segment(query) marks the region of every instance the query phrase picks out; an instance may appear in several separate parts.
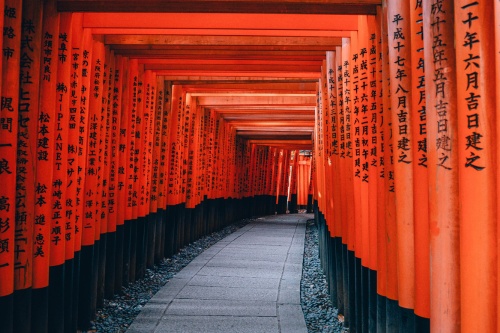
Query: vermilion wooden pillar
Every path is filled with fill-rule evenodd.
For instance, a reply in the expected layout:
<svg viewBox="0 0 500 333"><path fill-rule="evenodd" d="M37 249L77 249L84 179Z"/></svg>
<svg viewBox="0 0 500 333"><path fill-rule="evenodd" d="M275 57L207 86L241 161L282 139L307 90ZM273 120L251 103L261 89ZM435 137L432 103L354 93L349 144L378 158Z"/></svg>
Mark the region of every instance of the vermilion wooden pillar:
<svg viewBox="0 0 500 333"><path fill-rule="evenodd" d="M68 175L68 184L71 183L68 193L70 201L72 199L72 208L69 213L71 214L74 236L74 253L73 276L71 280L72 288L72 310L71 320L66 321L68 325L67 329L73 331L77 330L78 312L79 304L80 270L82 242L82 223L84 214L83 210L84 204L84 182L87 140L87 112L82 100L83 78L82 79L83 52L83 30L82 26L83 14L73 14L72 38L71 55L70 116L69 137L72 147L68 147L68 164L72 163L72 171Z"/></svg>
<svg viewBox="0 0 500 333"><path fill-rule="evenodd" d="M438 1L431 1L423 5L423 22L425 62L426 127L427 135L429 198L430 279L430 307L431 331L443 330L453 332L460 332L460 288L459 223L458 168L459 164L458 153L457 103L455 54L454 50L453 7L450 2L439 4L441 10L435 11Z"/></svg>
<svg viewBox="0 0 500 333"><path fill-rule="evenodd" d="M105 249L106 241L105 237L101 237L106 231L107 225L104 220L102 203L103 201L103 185L105 174L105 167L104 152L106 132L105 128L107 119L107 112L105 107L104 96L104 81L107 81L106 50L103 42L96 36L93 42L92 51L93 55L92 59L91 78L89 105L91 115L89 126L94 129L95 134L94 157L95 186L93 189L93 210L94 232L94 253L92 265L91 293L93 297L90 309L91 316L94 318L96 314L97 308L102 302L102 287L105 255ZM93 134L89 131L89 136ZM89 150L91 145L89 141Z"/></svg>
<svg viewBox="0 0 500 333"><path fill-rule="evenodd" d="M387 255L386 264L387 272L386 279L386 296L389 300L386 304L386 312L389 316L386 321L386 326L382 328L390 332L395 331L394 322L397 318L390 318L394 315L391 311L391 304L397 302L399 293L398 283L397 238L396 209L395 181L394 176L394 165L396 162L395 152L396 148L393 143L393 138L397 129L392 119L391 94L391 78L389 68L390 60L388 56L389 52L389 35L393 35L388 31L387 4L386 1L382 8L382 46L382 82L383 102L384 108L383 112L384 122L384 166L385 188L385 231L384 240L386 243L386 251Z"/></svg>
<svg viewBox="0 0 500 333"><path fill-rule="evenodd" d="M16 217L15 224L10 225L15 229L14 266L14 282L16 291L14 295L14 332L31 332L31 318L32 308L31 303L33 275L34 239L35 182L36 178L37 121L39 114L38 100L40 83L40 60L42 28L42 4L38 1L30 3L23 2L22 14L24 22L31 22L31 28L27 29L26 25L21 26L22 39L32 39L31 45L22 42L20 52L22 56L20 62L19 119L17 120L18 132L17 166L16 175Z"/></svg>
<svg viewBox="0 0 500 333"><path fill-rule="evenodd" d="M496 192L497 163L495 147L497 143L495 124L497 115L491 110L496 110L495 83L495 59L493 51L495 40L491 29L494 25L494 13L491 3L461 0L454 2L457 73L458 149L460 215L460 246L461 330L465 332L475 330L487 332L496 330L498 324L496 320L497 310L497 270L495 257L497 253L497 226L498 222Z"/></svg>
<svg viewBox="0 0 500 333"><path fill-rule="evenodd" d="M341 237L341 214L342 208L340 202L340 195L341 191L340 182L341 177L339 167L339 156L340 152L339 143L339 110L337 96L337 66L336 62L338 57L336 51L329 51L326 56L327 74L327 99L329 114L329 125L331 128L331 146L329 152L329 165L331 177L328 186L332 187L331 200L330 199L333 216L333 232L336 237Z"/></svg>
<svg viewBox="0 0 500 333"><path fill-rule="evenodd" d="M424 51L424 36L422 6L421 2L412 0L410 4L411 34L411 56L412 70L411 85L412 89L411 110L411 120L413 141L412 146L413 151L414 197L414 229L415 263L415 313L421 317L429 318L430 292L429 234L428 183L427 169L428 165L427 156L427 134L425 92Z"/></svg>
<svg viewBox="0 0 500 333"><path fill-rule="evenodd" d="M412 64L411 59L411 23L409 3L396 1L388 0L388 24L389 40L388 44L389 50L389 73L391 81L391 103L393 131L394 167L396 206L398 255L399 305L407 309L413 309L415 293L414 288L414 235L413 162L413 138L411 130L411 100L412 96L411 81Z"/></svg>
<svg viewBox="0 0 500 333"><path fill-rule="evenodd" d="M376 87L377 95L376 99L377 107L377 143L376 147L378 155L377 162L378 166L377 179L377 238L376 242L377 246L377 293L385 298L386 294L387 273L386 220L386 189L385 184L387 163L391 163L385 157L388 147L386 139L388 136L385 131L387 120L384 113L387 106L384 102L384 93L387 93L387 86L383 80L382 70L383 62L385 57L383 51L383 40L387 44L382 28L382 23L386 21L383 17L381 7L377 12L376 22L377 28L376 49L377 49L376 60ZM385 317L377 316L377 329L383 327L382 322ZM385 300L379 297L378 302L383 305ZM378 312L382 311L379 310L383 306L379 306Z"/></svg>
<svg viewBox="0 0 500 333"><path fill-rule="evenodd" d="M83 165L79 172L79 183L81 203L81 223L79 221L81 238L80 271L80 277L78 311L78 328L88 328L91 320L90 305L92 296L90 292L92 268L94 236L94 224L92 220L92 198L87 178L89 169L93 166L88 164L90 158L89 154L94 148L94 140L90 134L95 131L88 126L91 122L90 105L91 76L92 60L92 36L90 30L85 29L83 33L82 41L80 45L81 49L81 69L79 72L81 76L81 89L79 127L79 165Z"/></svg>
<svg viewBox="0 0 500 333"><path fill-rule="evenodd" d="M19 75L22 5L21 1L6 0L3 16L4 24L2 63L2 74L0 120L0 134L1 168L0 179L4 185L0 188L0 279L2 283L0 287L0 308L5 310L0 314L0 320L4 323L1 328L6 332L13 332L13 295L15 284L21 286L19 281L15 281L14 276L19 264L15 259L16 237L18 225L16 218L16 176L17 164L18 120L23 114L19 112Z"/></svg>
<svg viewBox="0 0 500 333"><path fill-rule="evenodd" d="M343 38L342 43L342 63L343 83L342 87L343 99L344 124L345 146L344 168L345 182L345 193L346 199L344 207L352 207L347 209L346 220L346 243L350 251L355 251L355 229L353 225L354 217L354 213L353 209L354 205L353 178L353 167L352 160L353 156L352 137L352 125L353 121L352 106L352 97L351 93L352 83L352 79L350 76L350 63L351 59L350 44L350 38Z"/></svg>
<svg viewBox="0 0 500 333"><path fill-rule="evenodd" d="M122 87L123 83L122 79L123 63L120 56L115 56L111 51L112 67L109 74L110 84L108 90L108 95L110 114L108 124L109 129L108 148L108 164L109 172L108 181L107 204L108 223L107 227L108 231L108 239L106 259L106 269L104 295L106 298L110 298L114 295L115 291L116 274L121 274L121 270L117 270L117 264L122 262L122 258L116 255L123 252L123 247L118 247L119 239L121 235L118 231L118 226L124 222L118 220L120 208L118 182L120 162L119 146L120 142L120 136Z"/></svg>
<svg viewBox="0 0 500 333"><path fill-rule="evenodd" d="M500 1L494 2L495 14L495 19L494 23L495 31L495 43L496 65L496 106L497 116L496 120L497 126L496 125L497 136L500 132L500 118L498 115L500 108L500 31ZM497 228L497 269L500 269L500 229ZM500 177L497 177L497 207L499 207L500 201ZM497 332L500 332L500 305L497 303ZM497 276L498 285L497 286L497 301L500 300L500 281ZM497 148L497 165L499 165L500 159L500 153Z"/></svg>
<svg viewBox="0 0 500 333"><path fill-rule="evenodd" d="M336 56L335 61L336 71L336 75L335 79L337 84L338 119L339 145L339 158L338 167L340 176L338 182L339 180L340 193L346 193L346 172L345 168L346 148L346 128L345 124L346 120L344 94L343 83L344 79L343 72L343 54L342 47L336 47ZM347 219L348 209L346 195L341 195L339 202L341 208L340 211L341 217L340 226L342 233L342 243L347 245L348 235L347 228L348 224Z"/></svg>
<svg viewBox="0 0 500 333"><path fill-rule="evenodd" d="M152 164L151 192L150 201L150 209L152 213L157 214L155 228L156 242L155 240L154 259L155 263L159 263L163 259L162 250L163 246L164 234L162 231L163 225L163 220L162 216L163 206L158 204L163 202L160 198L162 195L162 189L160 185L160 168L162 136L162 125L163 115L165 82L163 77L156 77L156 102L154 112L154 120L155 124L154 129L154 138L152 144L153 145Z"/></svg>
<svg viewBox="0 0 500 333"><path fill-rule="evenodd" d="M49 332L64 332L64 324L65 294L64 290L65 272L65 249L67 241L65 235L66 220L65 215L66 208L67 178L68 135L69 119L67 112L69 108L69 100L70 60L65 58L69 55L69 51L71 47L71 41L67 39L71 34L69 28L71 24L71 14L65 14L60 17L59 33L53 37L57 40L57 47L54 51L54 57L57 57L57 71L53 74L56 81L56 101L54 142L55 144L51 196L52 211L50 225L50 248L49 301Z"/></svg>

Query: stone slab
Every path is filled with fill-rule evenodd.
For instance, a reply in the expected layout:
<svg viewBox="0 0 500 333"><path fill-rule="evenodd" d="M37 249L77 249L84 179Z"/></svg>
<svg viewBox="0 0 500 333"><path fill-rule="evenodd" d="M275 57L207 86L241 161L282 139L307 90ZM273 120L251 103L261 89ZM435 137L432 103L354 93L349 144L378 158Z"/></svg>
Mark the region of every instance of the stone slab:
<svg viewBox="0 0 500 333"><path fill-rule="evenodd" d="M165 314L166 315L202 316L228 316L251 317L276 317L277 313L276 302L243 301L223 300L204 300L178 299L172 302Z"/></svg>
<svg viewBox="0 0 500 333"><path fill-rule="evenodd" d="M201 333L219 333L223 332L240 333L275 333L279 332L278 322L276 317L239 317L217 316L192 316L188 317L182 316L164 316L154 333Z"/></svg>

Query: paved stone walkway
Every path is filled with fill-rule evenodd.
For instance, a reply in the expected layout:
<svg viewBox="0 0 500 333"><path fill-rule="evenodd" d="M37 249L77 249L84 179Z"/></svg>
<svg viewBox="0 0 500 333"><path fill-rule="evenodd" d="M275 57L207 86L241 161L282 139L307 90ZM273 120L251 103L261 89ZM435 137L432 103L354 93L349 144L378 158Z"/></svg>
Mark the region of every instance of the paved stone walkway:
<svg viewBox="0 0 500 333"><path fill-rule="evenodd" d="M128 333L160 332L247 333L303 333L307 331L300 303L300 285L306 224L306 220L312 218L312 214L291 214L264 217L247 225L223 239L202 253L168 282L145 306L128 330Z"/></svg>

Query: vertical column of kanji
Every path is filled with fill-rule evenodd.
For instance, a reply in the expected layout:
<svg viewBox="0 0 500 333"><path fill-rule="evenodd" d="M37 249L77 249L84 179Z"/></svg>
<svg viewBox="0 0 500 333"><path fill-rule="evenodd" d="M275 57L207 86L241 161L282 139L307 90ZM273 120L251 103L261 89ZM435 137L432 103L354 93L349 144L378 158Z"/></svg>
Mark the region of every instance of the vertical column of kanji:
<svg viewBox="0 0 500 333"><path fill-rule="evenodd" d="M33 249L35 189L36 149L37 140L36 136L38 113L38 101L40 78L41 24L42 16L41 5L39 1L29 3L23 3L22 12L22 25L5 26L4 36L8 38L17 33L21 35L20 63L19 110L17 125L18 129L17 170L10 175L16 174L16 186L15 225L9 226L15 229L15 242L12 246L14 257L14 332L31 332L31 300ZM0 233L7 227L5 223L0 222ZM0 166L0 174L11 172ZM19 28L16 33L15 28Z"/></svg>
<svg viewBox="0 0 500 333"><path fill-rule="evenodd" d="M65 252L66 261L65 266L65 331L71 331L76 330L78 291L79 260L76 252L80 250L81 244L79 229L77 230L77 189L78 185L77 181L78 171L78 138L79 134L77 125L80 102L79 67L79 60L80 54L79 49L75 50L75 45L81 45L82 22L82 14L74 14L64 22L61 22L61 34L66 34L67 43L66 44L65 60L70 68L68 84L69 104L66 111L68 124L67 169L66 208L64 214L65 218L64 235L66 243ZM79 40L72 42L75 37ZM67 25L63 30L63 23Z"/></svg>
<svg viewBox="0 0 500 333"><path fill-rule="evenodd" d="M215 200L216 214L216 226L218 229L221 225L221 206L220 208L221 203L220 190L221 186L222 160L222 148L223 142L222 138L223 132L222 120L218 114L217 114L215 118L214 146L214 169L213 196Z"/></svg>
<svg viewBox="0 0 500 333"><path fill-rule="evenodd" d="M85 165L82 147L86 146L81 129L82 117L86 116L82 109L81 101L82 91L82 52L83 30L82 26L83 14L73 14L73 22L71 32L71 50L69 54L69 60L71 63L70 98L68 138L69 142L68 149L68 187L67 192L68 208L66 213L71 230L73 241L66 244L66 255L73 253L73 269L72 274L66 274L67 289L71 287L72 299L72 312L68 319L65 323L67 331L76 331L78 317L80 261L82 244L83 197L83 181L82 176ZM69 302L71 298L65 298ZM69 246L73 246L72 250Z"/></svg>
<svg viewBox="0 0 500 333"><path fill-rule="evenodd" d="M204 174L205 172L204 191L204 196L206 211L206 232L211 232L212 212L212 203L210 195L210 190L212 182L212 174L211 176L213 159L212 148L212 144L213 140L212 131L211 121L212 113L210 110L205 108L204 111L204 130L205 134L204 145L205 163L205 167Z"/></svg>
<svg viewBox="0 0 500 333"><path fill-rule="evenodd" d="M425 94L426 104L424 116L427 121L426 131L427 135L429 203L430 271L430 306L431 330L460 331L460 295L459 218L458 214L459 200L458 194L457 103L456 81L455 42L453 23L454 4L450 1L435 0L422 3L425 64ZM440 233L439 230L448 230Z"/></svg>
<svg viewBox="0 0 500 333"><path fill-rule="evenodd" d="M377 99L377 62L378 52L377 48L380 35L377 29L376 16L367 16L367 51L366 55L367 59L367 67L366 71L367 77L367 88L366 93L368 100L366 103L367 109L367 113L366 144L364 153L367 154L366 162L368 178L368 188L369 242L369 252L370 254L368 266L371 270L370 274L377 269L377 241L378 219L379 162L379 128L381 121L379 113L380 109L380 104Z"/></svg>
<svg viewBox="0 0 500 333"><path fill-rule="evenodd" d="M359 116L360 112L359 69L358 36L358 32L351 32L351 36L349 46L349 52L348 56L349 64L348 68L350 81L347 85L346 90L350 100L346 104L351 113L347 117L349 122L347 126L350 130L350 137L347 142L352 157L349 161L351 164L352 176L350 186L353 192L351 229L352 235L351 242L357 258L361 257L361 214L362 210L361 203L361 160L360 156L361 152L360 127L360 121Z"/></svg>
<svg viewBox="0 0 500 333"><path fill-rule="evenodd" d="M398 291L397 239L396 206L395 184L394 175L394 152L393 135L394 137L391 101L391 77L389 69L390 64L389 49L389 34L388 25L387 2L384 2L382 9L382 81L382 88L384 127L384 140L385 144L384 155L385 187L386 191L385 220L386 234L383 236L387 247L387 270L386 295L388 299L386 302L386 326L382 328L388 331L398 331L397 315L394 310L397 309Z"/></svg>
<svg viewBox="0 0 500 333"><path fill-rule="evenodd" d="M1 137L0 142L1 155L0 160L0 179L3 185L0 190L0 275L2 282L0 286L0 319L6 332L13 331L13 309L14 275L17 253L16 246L17 230L18 224L16 220L16 161L18 146L18 120L25 116L19 113L19 90L20 50L22 11L22 1L5 0L2 66L2 76L0 122Z"/></svg>
<svg viewBox="0 0 500 333"><path fill-rule="evenodd" d="M206 131L205 120L206 120L202 106L198 106L196 112L199 118L198 123L198 143L196 147L195 157L197 158L197 174L195 188L195 192L197 207L197 232L198 230L197 239L205 235L205 220L206 218L204 214L205 208L203 194L204 196L205 173L205 169L206 151L204 150L205 146Z"/></svg>
<svg viewBox="0 0 500 333"><path fill-rule="evenodd" d="M66 221L65 216L67 179L68 120L67 111L69 107L69 96L68 89L70 77L70 62L67 58L71 44L68 42L66 30L70 25L71 18L69 14L61 15L58 34L54 35L54 39L58 41L58 45L56 53L57 71L54 76L56 83L56 93L54 141L55 146L53 167L51 203L52 207L50 235L49 310L49 332L64 332L65 295L64 291L65 269L65 231Z"/></svg>
<svg viewBox="0 0 500 333"><path fill-rule="evenodd" d="M4 27L4 16L6 15L0 15L0 26ZM3 57L0 57L0 68L3 68ZM0 0L0 4L1 8L4 8L4 4L5 2L4 0ZM0 37L0 42L3 46L3 34L1 34ZM0 81L0 91L2 87L2 84ZM1 71L0 73L1 75Z"/></svg>
<svg viewBox="0 0 500 333"><path fill-rule="evenodd" d="M455 36L456 44L458 112L458 141L460 210L460 228L461 326L461 331L494 331L497 325L496 316L497 298L496 290L497 266L492 264L497 252L497 242L496 233L497 227L496 184L495 179L498 175L496 160L496 134L494 126L497 116L496 111L495 82L495 57L494 52L495 34L491 32L494 25L494 12L490 1L459 0L454 2L455 16Z"/></svg>
<svg viewBox="0 0 500 333"><path fill-rule="evenodd" d="M136 150L139 145L139 138L136 138L137 128L137 96L138 92L139 72L138 63L137 59L131 59L128 66L129 80L128 87L129 85L128 107L129 111L128 124L128 132L127 173L127 184L126 182L127 191L126 195L127 201L127 213L126 217L129 225L125 224L125 234L124 247L125 249L127 241L130 245L124 255L124 265L129 267L124 270L128 272L128 276L124 277L124 284L135 281L135 277L137 240L137 227L136 223L137 215L137 202L138 196L136 184L138 177L138 171ZM128 258L125 257L129 254Z"/></svg>
<svg viewBox="0 0 500 333"><path fill-rule="evenodd" d="M107 109L107 103L105 91L108 80L107 74L109 70L107 59L107 52L100 36L95 36L94 51L94 56L92 79L91 103L96 109L97 124L96 163L96 180L94 212L94 217L96 222L94 259L96 260L94 274L92 282L92 293L96 295L95 303L92 303L92 314L96 313L97 307L101 307L103 303L103 292L105 268L106 242L106 230L107 228L105 208L102 207L105 200L106 186L106 160L105 156L106 136L106 129L108 116Z"/></svg>
<svg viewBox="0 0 500 333"><path fill-rule="evenodd" d="M110 53L110 65L108 95L108 109L110 109L109 122L108 157L108 180L107 203L107 212L108 216L107 223L107 242L106 265L106 272L104 288L104 296L107 298L112 298L114 294L116 277L117 234L117 225L123 223L118 221L118 211L120 210L117 205L118 193L118 180L119 156L118 156L120 124L121 92L121 87L123 83L121 80L122 69L121 67L120 56L115 56L113 50Z"/></svg>
<svg viewBox="0 0 500 333"><path fill-rule="evenodd" d="M171 119L172 85L169 81L165 81L163 76L159 79L164 81L163 98L162 120L161 137L161 157L160 162L159 185L160 186L159 201L158 205L162 210L162 218L163 222L162 229L162 233L164 238L162 248L163 250L162 257L170 257L172 254L172 240L173 235L172 226L173 226L172 219L168 218L167 211L168 176L169 176L169 135Z"/></svg>
<svg viewBox="0 0 500 333"><path fill-rule="evenodd" d="M224 121L218 113L217 117L216 144L216 164L217 168L216 179L216 188L215 195L216 199L218 199L220 204L220 199L224 198L223 187L224 180L225 174L224 175L225 166L225 146L226 142L225 137L226 132L225 131Z"/></svg>
<svg viewBox="0 0 500 333"><path fill-rule="evenodd" d="M323 147L325 131L323 103L323 93L325 86L324 82L325 62L323 59L323 64L321 68L321 76L316 87L316 96L315 119L315 129L313 141L314 145L313 150L314 158L318 161L317 165L320 170L318 177L318 183L316 189L315 197L319 199L318 205L323 215L326 213L326 208L323 203L324 201L323 185L325 181L323 177L324 153L324 145Z"/></svg>
<svg viewBox="0 0 500 333"><path fill-rule="evenodd" d="M148 168L147 167L147 147L149 136L149 124L151 116L149 108L150 100L150 91L151 87L149 83L150 71L144 71L142 65L140 65L140 80L139 78L140 85L138 107L138 124L140 127L138 130L140 137L140 148L139 157L140 169L139 214L139 218L147 217L149 206L146 205L146 188ZM141 225L145 222L141 220Z"/></svg>
<svg viewBox="0 0 500 333"><path fill-rule="evenodd" d="M178 139L179 145L178 173L177 174L178 183L177 192L177 203L181 206L180 231L180 243L181 247L185 245L189 236L190 211L186 210L186 193L187 171L187 163L189 144L189 127L191 116L191 104L192 98L190 94L185 91L183 93L183 102L181 106L179 106L180 110L180 117L179 128L180 130Z"/></svg>
<svg viewBox="0 0 500 333"><path fill-rule="evenodd" d="M397 230L398 258L399 304L403 308L412 309L414 305L414 253L413 184L413 157L411 123L410 117L411 113L411 33L410 29L411 25L409 3L388 0L388 27L389 35L393 37L389 39L389 65L391 84L392 123L396 125L393 132L393 142L396 147L396 162L394 166L395 180Z"/></svg>
<svg viewBox="0 0 500 333"><path fill-rule="evenodd" d="M90 78L89 87L89 120L87 160L85 183L85 213L84 228L88 228L91 233L87 237L92 238L93 252L89 267L90 273L87 277L90 283L88 292L90 299L87 305L90 321L94 318L96 312L100 254L100 240L101 222L100 215L101 211L100 206L101 193L100 180L100 175L102 168L102 162L100 152L101 137L102 105L102 74L104 70L104 48L102 43L90 39L88 47L86 43L84 47L91 49L92 54L89 71ZM82 297L82 291L79 296Z"/></svg>
<svg viewBox="0 0 500 333"><path fill-rule="evenodd" d="M94 241L95 241L93 213L93 192L95 188L94 182L95 148L95 123L93 119L94 116L90 112L91 71L92 65L92 37L90 29L84 29L83 34L82 41L79 45L81 48L81 89L80 106L78 128L79 133L78 144L78 180L81 202L79 210L81 213L81 228L80 281L78 311L78 327L81 329L89 328L92 317L90 312L91 294L92 265L94 252Z"/></svg>
<svg viewBox="0 0 500 333"><path fill-rule="evenodd" d="M369 256L366 273L368 297L366 311L368 327L376 327L377 319L377 297L378 239L378 232L379 224L383 224L383 218L379 223L379 200L378 196L380 188L382 184L379 174L380 139L379 130L381 123L379 98L377 88L377 70L378 46L380 35L379 27L376 16L366 16L367 25L366 46L367 67L366 71L368 88L366 92L367 98L367 122L365 147L367 156L366 161L368 177L368 212Z"/></svg>
<svg viewBox="0 0 500 333"><path fill-rule="evenodd" d="M353 157L351 132L353 119L352 110L352 102L351 87L352 85L350 64L351 54L351 38L342 38L342 55L343 77L343 83L342 87L343 91L343 99L344 103L343 107L344 111L345 143L345 159L344 163L345 177L345 189L346 201L344 207L348 207L346 216L348 249L354 252L354 244L355 240L354 233L355 229L353 224L354 218L354 203L353 180Z"/></svg>
<svg viewBox="0 0 500 333"><path fill-rule="evenodd" d="M354 167L355 209L355 214L356 256L361 259L364 266L368 257L369 244L368 229L368 176L366 147L367 127L367 96L366 92L367 88L367 57L366 53L367 31L366 16L358 16L358 30L357 34L351 34L352 66L352 71L353 111L354 115L353 122Z"/></svg>
<svg viewBox="0 0 500 333"><path fill-rule="evenodd" d="M189 134L188 141L187 169L186 190L186 208L190 209L194 209L196 205L196 198L195 194L196 188L196 180L197 174L196 170L197 162L197 157L198 155L196 150L198 142L198 134L200 125L197 111L196 98L191 100L191 107L192 113L189 124L188 133Z"/></svg>
<svg viewBox="0 0 500 333"><path fill-rule="evenodd" d="M384 115L385 106L383 102L384 93L388 93L384 85L382 69L382 62L385 58L382 47L383 42L387 43L387 39L382 28L382 21L385 21L382 14L382 7L377 8L376 25L376 66L376 95L375 99L377 104L377 143L375 147L377 150L377 161L378 169L376 178L377 184L377 294L383 297L377 297L377 329L385 328L385 304L387 273L387 259L386 236L386 221L385 217L386 213L386 195L385 178L386 166L390 161L385 159L386 150L388 149L386 140L387 134L385 128L387 120Z"/></svg>
<svg viewBox="0 0 500 333"><path fill-rule="evenodd" d="M156 97L157 91L156 80L156 76L152 71L149 75L149 83L150 88L149 97L150 100L149 105L149 113L150 115L149 120L147 150L147 166L148 170L147 174L146 193L146 210L148 214L146 233L147 239L146 256L146 266L150 269L154 264L155 236L156 226L156 207L155 207L155 212L152 211L151 200L151 190L154 170L153 167L153 156L156 116Z"/></svg>
<svg viewBox="0 0 500 333"><path fill-rule="evenodd" d="M197 148L198 160L198 172L196 184L196 189L197 201L200 205L200 221L201 225L200 228L201 236L205 234L204 229L204 214L203 216L204 208L203 202L204 200L205 176L206 172L206 153L205 149L206 141L206 118L203 106L198 106L197 111L199 114L199 139Z"/></svg>
<svg viewBox="0 0 500 333"><path fill-rule="evenodd" d="M181 115L180 110L182 108L183 98L182 86L174 85L172 89L171 107L168 126L169 126L168 135L169 136L167 149L168 153L168 166L166 174L168 178L167 185L167 206L170 207L168 217L171 225L169 229L171 230L170 238L172 254L177 252L179 236L177 236L179 231L178 224L178 212L176 190L179 182L177 175L178 170L179 146L178 138L180 134L180 119Z"/></svg>
<svg viewBox="0 0 500 333"><path fill-rule="evenodd" d="M329 206L331 211L333 231L332 236L339 237L341 232L340 224L341 220L340 194L339 159L339 139L337 98L336 75L336 67L335 65L336 51L328 51L326 54L326 72L327 94L326 105L328 112L328 130L329 130L328 159L327 167L329 180L328 181L330 191Z"/></svg>
<svg viewBox="0 0 500 333"><path fill-rule="evenodd" d="M130 149L129 144L131 140L131 132L129 127L130 103L129 66L128 58L124 57L119 57L119 68L121 73L120 78L121 83L118 88L121 92L121 96L119 100L120 106L119 110L120 116L119 134L117 182L117 201L119 205L117 220L117 233L115 273L115 293L119 293L122 286L128 284L129 266L129 262L130 254L128 245L130 240L130 229L131 209L128 208L128 199L127 174L129 171L129 153Z"/></svg>
<svg viewBox="0 0 500 333"><path fill-rule="evenodd" d="M164 77L160 76L155 76L156 98L156 102L154 108L154 134L152 142L152 147L153 151L152 156L152 168L151 185L150 206L150 210L155 217L155 237L154 260L155 263L159 263L163 258L162 251L163 234L162 230L163 226L163 217L162 219L163 206L159 205L161 193L160 184L160 170L162 135L162 130L163 110L165 103L165 95L164 97L165 84Z"/></svg>
<svg viewBox="0 0 500 333"><path fill-rule="evenodd" d="M429 318L430 289L429 260L429 224L427 160L427 142L426 119L425 86L423 31L422 0L412 0L410 5L411 35L411 58L412 68L411 85L412 89L411 112L412 134L413 138L412 147L413 151L414 195L415 269L415 312L418 316Z"/></svg>
<svg viewBox="0 0 500 333"><path fill-rule="evenodd" d="M371 120L369 109L372 105L369 105L370 91L368 66L369 68L369 34L368 17L361 14L358 18L358 56L359 92L357 97L359 100L358 105L358 118L359 122L356 126L355 130L359 130L359 142L356 142L357 150L359 144L360 172L360 194L361 198L360 202L361 206L361 240L362 244L361 255L363 266L368 267L370 260L370 225L369 184L371 180L369 177L369 153L369 124ZM363 320L368 319L363 313ZM366 299L362 304L368 304Z"/></svg>
<svg viewBox="0 0 500 333"><path fill-rule="evenodd" d="M40 73L41 79L39 97L39 108L37 136L37 159L35 189L34 245L33 258L32 327L33 332L48 332L48 295L50 248L51 198L51 184L53 170L55 139L55 119L56 83L57 61L55 57L57 46L59 20L54 1L44 3L42 30L42 50L39 56L41 63Z"/></svg>
<svg viewBox="0 0 500 333"><path fill-rule="evenodd" d="M351 32L350 45L350 65L351 91L352 96L351 105L352 110L351 127L351 141L353 153L352 163L353 183L353 215L354 219L352 220L353 230L354 260L350 263L353 274L350 277L353 287L354 292L351 294L354 298L350 304L353 312L351 312L352 326L357 330L362 331L363 316L362 311L363 300L364 296L362 292L362 269L361 264L364 259L367 244L362 240L367 226L364 220L366 216L364 207L365 187L362 183L361 174L361 153L362 149L361 124L363 116L361 109L361 96L363 93L361 89L361 58L358 46L363 45L361 38L363 38L366 29L362 24L358 31ZM358 27L360 24L360 19L358 16Z"/></svg>
<svg viewBox="0 0 500 333"><path fill-rule="evenodd" d="M335 66L334 79L336 82L337 106L337 117L338 121L337 125L338 137L338 180L339 191L343 194L339 196L338 208L340 215L339 228L341 232L341 238L337 244L337 248L339 256L339 264L336 271L341 274L338 281L341 285L338 289L338 295L342 296L338 301L339 313L345 316L344 318L348 319L346 315L348 310L348 284L347 266L345 261L347 252L345 251L348 238L348 227L347 214L348 210L346 196L346 173L345 169L346 149L346 136L344 100L343 77L342 46L338 46L335 51L334 66ZM346 325L350 324L347 321Z"/></svg>
<svg viewBox="0 0 500 333"><path fill-rule="evenodd" d="M191 232L191 227L193 210L194 206L191 206L192 202L192 188L193 174L192 170L193 156L193 152L191 142L194 138L194 113L196 110L196 98L193 98L190 93L186 93L186 103L184 109L182 136L183 154L182 165L182 180L181 197L185 207L186 208L184 216L184 241L187 245L191 240L192 235Z"/></svg>
<svg viewBox="0 0 500 333"><path fill-rule="evenodd" d="M328 53L327 51L325 60L323 61L322 72L322 93L324 134L323 151L324 154L323 159L323 173L324 181L322 185L324 186L325 202L324 201L328 226L330 231L333 231L332 227L335 223L333 205L333 197L332 164L331 154L332 148L332 135L331 110L329 98L329 79L327 59L328 57Z"/></svg>
<svg viewBox="0 0 500 333"><path fill-rule="evenodd" d="M98 43L101 55L100 76L97 80L94 74L94 96L98 93L101 103L100 112L99 141L98 157L99 161L98 183L97 187L96 216L100 227L99 233L96 234L99 246L98 272L97 281L97 307L102 307L104 302L104 293L106 269L106 261L108 241L108 228L109 220L107 203L108 199L109 161L109 155L108 151L109 147L110 111L108 92L110 84L110 74L113 70L113 65L111 62L109 49L99 40ZM100 89L96 90L97 84Z"/></svg>
<svg viewBox="0 0 500 333"><path fill-rule="evenodd" d="M333 200L331 164L332 134L329 95L328 64L327 66L328 51L322 64L321 81L321 94L323 114L323 130L324 134L323 139L323 180L322 184L324 188L323 192L325 196L324 200L325 210L325 217L330 231L333 231L332 227L334 223L333 209Z"/></svg>
<svg viewBox="0 0 500 333"><path fill-rule="evenodd" d="M146 204L147 163L147 154L146 150L148 138L149 124L150 117L149 108L149 95L146 103L146 96L149 92L146 86L146 77L143 64L139 64L138 79L137 104L137 119L136 139L139 139L136 143L136 154L138 169L138 179L136 183L138 196L137 207L137 229L136 233L137 243L136 247L137 251L136 256L136 280L144 277L146 265L145 258L146 250L145 252L146 240L145 235L146 229L147 209L150 208Z"/></svg>
<svg viewBox="0 0 500 333"><path fill-rule="evenodd" d="M338 113L338 153L338 162L339 178L338 180L341 193L345 193L346 187L346 174L345 169L346 147L346 135L344 102L343 83L343 73L342 50L342 46L336 47L335 60L336 74L335 78L336 82L337 99ZM341 206L340 213L340 226L342 233L342 243L347 245L347 214L348 208L346 204L346 195L340 195L339 204Z"/></svg>

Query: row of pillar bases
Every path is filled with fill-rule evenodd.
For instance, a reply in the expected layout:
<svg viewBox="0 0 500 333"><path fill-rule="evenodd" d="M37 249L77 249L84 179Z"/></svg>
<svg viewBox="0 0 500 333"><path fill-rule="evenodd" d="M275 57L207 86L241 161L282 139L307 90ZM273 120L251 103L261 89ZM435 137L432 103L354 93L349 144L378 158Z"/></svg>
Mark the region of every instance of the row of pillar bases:
<svg viewBox="0 0 500 333"><path fill-rule="evenodd" d="M122 288L145 276L147 268L159 263L165 258L170 258L183 247L230 224L242 219L257 216L274 215L276 210L275 197L269 194L241 199L206 199L194 208L186 208L184 204L172 206L133 220L128 220L122 225L117 226L116 232L105 233L91 246L83 246L72 260L67 260L64 264L50 268L49 284L48 288L20 290L6 297L0 297L0 333L44 333L73 332L90 329L98 308L104 306L104 299L110 299L122 293Z"/></svg>
<svg viewBox="0 0 500 333"><path fill-rule="evenodd" d="M340 237L331 237L323 214L318 208L317 201L314 205L315 215L315 222L318 226L319 240L319 249L321 265L326 276L330 297L333 306L337 308L339 315L343 316L344 327L348 328L350 333L380 332L389 333L425 333L430 332L430 320L416 315L413 310L400 307L397 300L390 299L377 293L377 272L362 265L360 258L356 257L354 252L348 249Z"/></svg>

